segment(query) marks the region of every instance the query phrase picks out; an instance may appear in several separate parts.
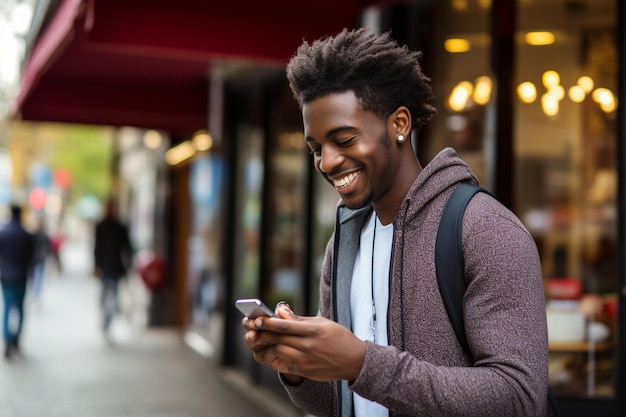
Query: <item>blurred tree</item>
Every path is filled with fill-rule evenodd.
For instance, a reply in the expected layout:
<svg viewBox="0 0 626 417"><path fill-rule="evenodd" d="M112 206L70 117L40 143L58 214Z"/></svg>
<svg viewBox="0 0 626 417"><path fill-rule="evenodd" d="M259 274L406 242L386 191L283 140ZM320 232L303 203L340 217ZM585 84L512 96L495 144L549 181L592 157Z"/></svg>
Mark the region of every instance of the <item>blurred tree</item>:
<svg viewBox="0 0 626 417"><path fill-rule="evenodd" d="M113 151L113 142L110 129L95 126L77 125L65 125L65 135L57 137L51 147L48 162L51 170L63 169L69 172L71 179L70 191L67 196L70 206L82 196L93 195L104 201L111 190L112 180L111 175Z"/></svg>

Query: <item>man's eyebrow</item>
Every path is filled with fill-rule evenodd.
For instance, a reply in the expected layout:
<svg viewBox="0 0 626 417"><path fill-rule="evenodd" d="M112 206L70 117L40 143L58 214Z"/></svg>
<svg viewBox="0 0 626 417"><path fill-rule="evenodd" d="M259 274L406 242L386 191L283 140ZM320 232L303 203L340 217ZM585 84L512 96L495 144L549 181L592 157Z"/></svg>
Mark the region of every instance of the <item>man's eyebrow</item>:
<svg viewBox="0 0 626 417"><path fill-rule="evenodd" d="M332 129L327 132L326 131L325 137L331 137L341 132L356 129L352 126L339 126L337 127ZM308 143L308 141L312 141L316 140L314 138L309 136L305 136L305 139Z"/></svg>

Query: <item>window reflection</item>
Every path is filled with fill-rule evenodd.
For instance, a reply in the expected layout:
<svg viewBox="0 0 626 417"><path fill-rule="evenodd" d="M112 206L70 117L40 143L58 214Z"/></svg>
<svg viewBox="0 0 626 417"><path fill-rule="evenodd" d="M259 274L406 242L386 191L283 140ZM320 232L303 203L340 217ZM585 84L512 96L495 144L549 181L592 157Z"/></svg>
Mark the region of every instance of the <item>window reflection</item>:
<svg viewBox="0 0 626 417"><path fill-rule="evenodd" d="M270 191L270 214L271 230L269 234L268 250L270 286L268 290L270 303L274 304L281 300L287 301L297 312L301 312L305 302L301 299L303 280L302 274L304 262L304 237L303 228L305 211L303 207L304 202L305 178L307 167L307 161L304 155L305 140L301 131L287 131L278 135L270 157L271 181L272 187Z"/></svg>
<svg viewBox="0 0 626 417"><path fill-rule="evenodd" d="M432 68L425 68L431 76L433 89L436 98L434 104L440 114L428 125L433 132L428 158L432 158L438 152L446 146L453 146L457 152L472 168L481 183L489 188L489 182L487 162L490 137L487 127L489 118L493 112L494 85L490 70L490 49L489 26L490 2L454 1L452 2L440 2L433 12L433 29L435 43L429 54Z"/></svg>
<svg viewBox="0 0 626 417"><path fill-rule="evenodd" d="M556 395L580 397L615 397L615 350L617 297L616 256L617 226L616 127L617 89L616 0L573 1L559 0L520 0L517 4L517 33L515 38L514 127L515 211L535 238L540 252L546 287L550 348L550 383ZM433 11L429 73L432 77L439 116L429 125L429 158L445 146L453 146L474 170L482 184L489 188L492 181L490 164L498 165L491 155L494 143L509 139L493 137L490 127L497 112L491 88L489 2L455 1L437 3Z"/></svg>
<svg viewBox="0 0 626 417"><path fill-rule="evenodd" d="M555 35L552 42L522 42L518 44L517 67L519 101L516 105L515 136L517 211L537 241L540 250L546 283L547 311L550 348L550 383L556 395L588 397L614 397L615 360L613 346L616 328L616 265L615 248L617 236L616 195L617 190L616 165L615 97L617 73L615 22L613 16L615 0L600 0L592 2L577 2L576 10L572 9L574 3L563 1L540 2L532 1L519 2L519 33L547 31ZM536 90L536 100L527 98L531 87ZM549 23L544 16L551 16Z"/></svg>

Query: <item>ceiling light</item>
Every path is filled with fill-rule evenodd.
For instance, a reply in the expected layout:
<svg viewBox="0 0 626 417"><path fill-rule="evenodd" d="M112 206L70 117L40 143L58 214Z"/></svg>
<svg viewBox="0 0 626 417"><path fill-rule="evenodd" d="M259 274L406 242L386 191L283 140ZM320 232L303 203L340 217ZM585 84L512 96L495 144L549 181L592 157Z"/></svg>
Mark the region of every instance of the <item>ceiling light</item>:
<svg viewBox="0 0 626 417"><path fill-rule="evenodd" d="M604 88L598 88L594 90L592 94L593 100L600 104L605 103L605 104L609 103L614 100L613 99L613 94L610 89Z"/></svg>
<svg viewBox="0 0 626 417"><path fill-rule="evenodd" d="M553 85L548 88L548 93L552 94L559 101L563 99L565 95L565 92L563 86L559 85Z"/></svg>
<svg viewBox="0 0 626 417"><path fill-rule="evenodd" d="M615 101L612 101L608 103L601 103L600 106L602 110L606 113L610 113L616 110L617 105Z"/></svg>
<svg viewBox="0 0 626 417"><path fill-rule="evenodd" d="M613 93L610 89L604 88L598 88L592 92L592 96L593 100L600 104L601 109L606 113L610 113L614 111L617 105L615 97Z"/></svg>
<svg viewBox="0 0 626 417"><path fill-rule="evenodd" d="M471 97L473 89L473 85L468 81L461 81L455 86L450 95L448 102L449 105L452 110L457 112L462 111L465 107L469 98Z"/></svg>
<svg viewBox="0 0 626 417"><path fill-rule="evenodd" d="M517 88L517 92L518 96L522 102L529 104L534 102L537 96L537 91L535 86L532 82L523 82L519 84Z"/></svg>
<svg viewBox="0 0 626 417"><path fill-rule="evenodd" d="M577 103L581 103L585 98L586 94L583 88L579 85L575 85L571 87L570 87L568 91L568 96L572 102Z"/></svg>
<svg viewBox="0 0 626 417"><path fill-rule="evenodd" d="M541 99L542 109L546 115L550 116L554 116L558 114L559 110L559 104L558 100L554 95L549 93L545 93Z"/></svg>
<svg viewBox="0 0 626 417"><path fill-rule="evenodd" d="M176 165L192 157L195 153L196 149L194 145L191 141L185 141L174 147L168 150L165 155L166 162L170 165Z"/></svg>
<svg viewBox="0 0 626 417"><path fill-rule="evenodd" d="M462 38L449 38L444 43L444 47L447 52L452 53L461 53L469 51L471 47L469 40Z"/></svg>
<svg viewBox="0 0 626 417"><path fill-rule="evenodd" d="M486 105L489 101L491 95L492 87L492 82L489 76L482 76L476 79L476 85L473 94L473 98L477 105Z"/></svg>
<svg viewBox="0 0 626 417"><path fill-rule="evenodd" d="M553 70L548 70L543 73L542 78L543 85L547 88L553 87L559 85L560 81L560 77L559 73Z"/></svg>
<svg viewBox="0 0 626 417"><path fill-rule="evenodd" d="M158 149L161 145L163 141L163 137L158 131L154 130L147 130L144 134L143 138L144 144L147 148L153 150Z"/></svg>
<svg viewBox="0 0 626 417"><path fill-rule="evenodd" d="M213 139L209 133L205 130L200 130L194 134L192 141L194 145L198 151L206 151L212 148L213 144Z"/></svg>
<svg viewBox="0 0 626 417"><path fill-rule="evenodd" d="M588 76L581 76L577 81L577 85L581 87L583 89L585 93L589 93L593 90L594 84L594 82L592 78Z"/></svg>
<svg viewBox="0 0 626 417"><path fill-rule="evenodd" d="M538 31L536 32L527 32L524 36L525 41L528 45L537 46L552 45L555 41L555 37L554 33L546 31Z"/></svg>

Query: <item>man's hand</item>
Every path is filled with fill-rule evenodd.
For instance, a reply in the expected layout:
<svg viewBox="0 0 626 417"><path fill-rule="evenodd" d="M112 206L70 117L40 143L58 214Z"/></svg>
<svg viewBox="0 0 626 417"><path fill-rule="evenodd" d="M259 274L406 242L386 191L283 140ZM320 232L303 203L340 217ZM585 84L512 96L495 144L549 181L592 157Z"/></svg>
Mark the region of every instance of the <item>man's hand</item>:
<svg viewBox="0 0 626 417"><path fill-rule="evenodd" d="M280 303L276 310L277 318L260 317L255 319L243 318L242 327L247 331L244 338L247 347L253 351L254 359L284 374L287 381L296 384L302 381L298 376L318 381L343 380L354 381L359 375L365 355L365 343L344 327L331 320L321 317L305 317L295 315L286 304Z"/></svg>

